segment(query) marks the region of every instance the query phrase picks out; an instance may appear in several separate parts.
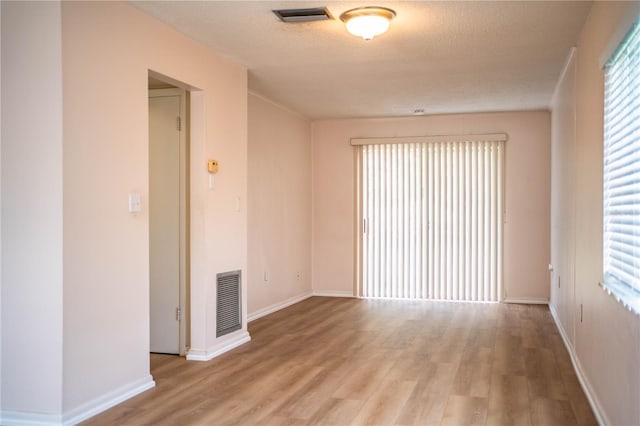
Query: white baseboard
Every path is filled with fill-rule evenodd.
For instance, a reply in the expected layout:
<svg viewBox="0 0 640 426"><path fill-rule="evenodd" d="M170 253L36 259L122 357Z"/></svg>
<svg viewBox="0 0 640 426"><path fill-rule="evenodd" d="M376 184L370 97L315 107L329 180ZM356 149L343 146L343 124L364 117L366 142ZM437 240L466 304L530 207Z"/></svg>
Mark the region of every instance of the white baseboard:
<svg viewBox="0 0 640 426"><path fill-rule="evenodd" d="M505 298L502 303L519 304L549 304L549 299L547 298L529 298L527 297L523 298L519 298L515 297L517 298Z"/></svg>
<svg viewBox="0 0 640 426"><path fill-rule="evenodd" d="M208 361L245 343L249 342L252 339L247 331L234 333L227 338L220 339L218 343L204 350L190 349L186 355L187 360L198 361Z"/></svg>
<svg viewBox="0 0 640 426"><path fill-rule="evenodd" d="M139 380L119 388L69 411L62 416L58 415L25 412L3 411L0 415L0 424L7 426L64 425L75 425L108 409L130 398L155 386L155 383L151 375L149 375Z"/></svg>
<svg viewBox="0 0 640 426"><path fill-rule="evenodd" d="M150 374L148 376L106 394L64 414L63 421L63 425L75 425L133 397L149 389L155 387L155 382Z"/></svg>
<svg viewBox="0 0 640 426"><path fill-rule="evenodd" d="M577 377L595 415L597 421L599 425L608 425L612 424L607 417L589 381L585 375L581 366L580 362L560 321L556 311L553 305L549 304L550 311L571 359Z"/></svg>
<svg viewBox="0 0 640 426"><path fill-rule="evenodd" d="M352 291L332 291L314 290L313 292L313 296L328 297L337 297L352 298L357 296L354 296Z"/></svg>
<svg viewBox="0 0 640 426"><path fill-rule="evenodd" d="M300 295L292 297L283 301L266 307L252 313L247 316L247 321L250 322L285 308L299 302L311 297L314 295L312 291L310 291Z"/></svg>

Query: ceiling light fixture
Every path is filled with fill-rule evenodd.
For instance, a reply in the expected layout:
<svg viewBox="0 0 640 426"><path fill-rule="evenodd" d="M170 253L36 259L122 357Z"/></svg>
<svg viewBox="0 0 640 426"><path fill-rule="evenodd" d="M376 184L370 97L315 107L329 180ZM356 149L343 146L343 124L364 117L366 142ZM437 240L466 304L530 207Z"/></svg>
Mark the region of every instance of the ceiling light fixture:
<svg viewBox="0 0 640 426"><path fill-rule="evenodd" d="M377 35L382 34L388 30L391 21L396 15L392 9L381 7L362 7L349 10L343 13L339 18L344 22L349 32L354 35L359 36L366 40L371 40Z"/></svg>

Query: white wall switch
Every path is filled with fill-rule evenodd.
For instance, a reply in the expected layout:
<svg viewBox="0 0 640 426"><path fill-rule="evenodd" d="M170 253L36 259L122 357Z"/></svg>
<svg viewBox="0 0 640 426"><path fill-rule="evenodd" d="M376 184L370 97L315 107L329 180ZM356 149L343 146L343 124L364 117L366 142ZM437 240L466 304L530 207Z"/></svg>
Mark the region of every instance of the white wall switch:
<svg viewBox="0 0 640 426"><path fill-rule="evenodd" d="M132 193L130 193L128 198L129 210L130 213L137 213L141 211L141 198L140 194Z"/></svg>

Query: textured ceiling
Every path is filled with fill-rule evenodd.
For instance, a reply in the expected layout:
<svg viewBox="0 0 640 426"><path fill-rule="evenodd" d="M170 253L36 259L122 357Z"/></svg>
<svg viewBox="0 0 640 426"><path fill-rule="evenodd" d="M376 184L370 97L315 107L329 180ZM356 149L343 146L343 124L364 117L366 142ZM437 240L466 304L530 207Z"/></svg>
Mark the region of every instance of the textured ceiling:
<svg viewBox="0 0 640 426"><path fill-rule="evenodd" d="M548 108L554 87L571 47L575 44L592 3L579 1L511 2L475 1L466 2L386 1L345 2L319 1L237 1L151 1L133 2L134 6L248 68L250 90L313 119L324 118L402 116L411 115L415 109L424 109L425 114L543 109ZM368 42L350 35L337 17L347 9L367 5L385 6L394 9L397 15L387 33ZM326 6L336 19L329 21L287 24L282 22L272 13L272 9Z"/></svg>

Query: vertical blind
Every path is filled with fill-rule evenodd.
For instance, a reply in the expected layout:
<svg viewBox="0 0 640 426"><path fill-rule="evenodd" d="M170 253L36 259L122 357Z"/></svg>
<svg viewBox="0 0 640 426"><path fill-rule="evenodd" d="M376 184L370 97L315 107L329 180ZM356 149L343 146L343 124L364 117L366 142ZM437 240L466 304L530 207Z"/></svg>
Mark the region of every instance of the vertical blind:
<svg viewBox="0 0 640 426"><path fill-rule="evenodd" d="M360 146L362 240L361 249L361 292L364 297L459 300L464 301L499 301L502 293L502 272L503 164L504 140L471 140L419 143L380 143Z"/></svg>
<svg viewBox="0 0 640 426"><path fill-rule="evenodd" d="M640 26L637 22L605 68L604 152L603 197L603 239L605 280L624 284L640 292Z"/></svg>

